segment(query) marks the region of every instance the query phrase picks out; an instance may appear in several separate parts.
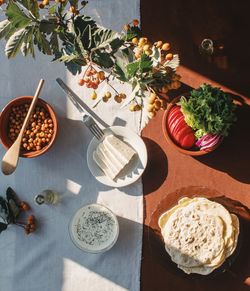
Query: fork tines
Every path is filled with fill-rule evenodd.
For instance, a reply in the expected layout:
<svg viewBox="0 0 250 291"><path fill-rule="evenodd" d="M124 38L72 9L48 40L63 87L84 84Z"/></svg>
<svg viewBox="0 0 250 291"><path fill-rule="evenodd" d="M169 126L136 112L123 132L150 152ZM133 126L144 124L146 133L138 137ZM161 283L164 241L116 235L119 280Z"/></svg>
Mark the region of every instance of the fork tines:
<svg viewBox="0 0 250 291"><path fill-rule="evenodd" d="M103 138L104 134L104 133L96 124L92 124L89 128L92 133L97 139L101 140Z"/></svg>
<svg viewBox="0 0 250 291"><path fill-rule="evenodd" d="M104 134L104 132L102 130L91 116L85 115L83 117L83 121L86 126L88 127L91 132L97 139L101 140L103 138Z"/></svg>

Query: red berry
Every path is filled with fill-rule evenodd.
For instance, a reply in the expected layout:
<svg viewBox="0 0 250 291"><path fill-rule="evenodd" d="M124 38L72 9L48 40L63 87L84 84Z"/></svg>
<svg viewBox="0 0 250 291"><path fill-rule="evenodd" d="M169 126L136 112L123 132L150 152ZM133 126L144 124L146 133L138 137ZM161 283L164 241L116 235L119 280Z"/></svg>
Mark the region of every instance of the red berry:
<svg viewBox="0 0 250 291"><path fill-rule="evenodd" d="M28 223L31 224L35 221L35 219L34 215L29 215L28 218Z"/></svg>
<svg viewBox="0 0 250 291"><path fill-rule="evenodd" d="M30 224L30 232L32 232L36 231L36 226L33 222L33 224Z"/></svg>
<svg viewBox="0 0 250 291"><path fill-rule="evenodd" d="M30 209L30 207L28 203L23 201L20 203L20 205L21 209L25 211L29 211Z"/></svg>
<svg viewBox="0 0 250 291"><path fill-rule="evenodd" d="M139 21L136 19L133 20L133 25L136 26L140 25L139 24Z"/></svg>
<svg viewBox="0 0 250 291"><path fill-rule="evenodd" d="M28 234L26 235L30 234L30 226L31 225L27 224L24 229L26 234Z"/></svg>
<svg viewBox="0 0 250 291"><path fill-rule="evenodd" d="M81 86L83 86L85 82L83 79L79 79L78 84Z"/></svg>

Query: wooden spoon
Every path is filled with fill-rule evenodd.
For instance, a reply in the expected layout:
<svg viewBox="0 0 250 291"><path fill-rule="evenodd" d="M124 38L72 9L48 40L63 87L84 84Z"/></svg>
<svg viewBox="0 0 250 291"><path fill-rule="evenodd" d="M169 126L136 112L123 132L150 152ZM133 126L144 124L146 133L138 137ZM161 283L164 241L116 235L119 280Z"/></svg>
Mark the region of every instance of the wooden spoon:
<svg viewBox="0 0 250 291"><path fill-rule="evenodd" d="M32 113L34 109L39 96L44 83L44 79L41 79L39 83L33 99L30 106L21 129L17 138L10 148L8 150L4 156L2 160L1 168L3 173L6 175L10 175L14 172L16 168L18 163L20 150L21 142L24 131L25 130L27 126Z"/></svg>

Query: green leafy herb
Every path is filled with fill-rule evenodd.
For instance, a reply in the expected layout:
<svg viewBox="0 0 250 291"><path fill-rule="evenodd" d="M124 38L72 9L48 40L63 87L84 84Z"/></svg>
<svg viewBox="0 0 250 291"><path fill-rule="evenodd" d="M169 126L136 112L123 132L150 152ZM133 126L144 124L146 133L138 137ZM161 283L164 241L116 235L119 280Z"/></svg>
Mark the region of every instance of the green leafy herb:
<svg viewBox="0 0 250 291"><path fill-rule="evenodd" d="M141 110L148 100L148 96L144 91L149 91L157 95L158 100L171 89L177 89L181 84L175 70L179 63L178 55L174 55L172 61L166 61L166 53L157 45L152 43L145 37L141 37L142 33L136 20L128 24L123 32L119 33L111 29L98 25L94 19L83 14L84 7L89 1L81 1L81 7L79 0L51 1L44 7L38 4L37 0L10 0L5 2L2 10L7 19L0 22L0 38L6 39L5 52L8 58L15 57L19 51L25 56L30 55L35 56L35 46L44 54L53 55L53 59L64 63L68 70L74 75L84 72L80 77L78 84L96 90L102 82L106 82L116 93L114 100L119 103L127 104L132 103L131 111ZM116 78L122 82L128 82L132 87L132 93L128 98L117 91L109 82L111 78ZM155 116L156 111L164 107L164 102L158 102L150 116ZM103 71L108 68L108 74Z"/></svg>
<svg viewBox="0 0 250 291"><path fill-rule="evenodd" d="M19 29L23 28L30 24L32 20L25 14L23 10L21 10L17 4L12 0L10 0L8 5L7 7L6 14L8 18L8 20L13 24L11 25Z"/></svg>
<svg viewBox="0 0 250 291"><path fill-rule="evenodd" d="M6 44L5 51L5 53L8 58L15 57L19 50L21 49L22 45L27 38L32 28L30 27L25 27L27 28L23 28L14 33L8 40Z"/></svg>
<svg viewBox="0 0 250 291"><path fill-rule="evenodd" d="M10 21L6 19L6 20L0 22L0 39L6 37L10 30L11 30L12 26L11 22Z"/></svg>
<svg viewBox="0 0 250 291"><path fill-rule="evenodd" d="M34 36L34 43L37 44L38 49L44 54L52 55L50 54L52 53L49 42L46 38L44 34L39 30L36 30Z"/></svg>
<svg viewBox="0 0 250 291"><path fill-rule="evenodd" d="M180 101L181 108L183 113L185 117L185 120L189 126L193 128L196 132L196 137L199 138L206 134L216 134L224 136L227 136L230 128L232 124L236 121L235 108L236 108L230 95L215 87L210 86L212 85L202 84L199 88L192 91L189 98L182 97Z"/></svg>
<svg viewBox="0 0 250 291"><path fill-rule="evenodd" d="M114 63L113 62L112 58L111 58L110 54L109 54L106 52L95 51L93 55L92 60L97 63L104 68L108 68L112 67Z"/></svg>

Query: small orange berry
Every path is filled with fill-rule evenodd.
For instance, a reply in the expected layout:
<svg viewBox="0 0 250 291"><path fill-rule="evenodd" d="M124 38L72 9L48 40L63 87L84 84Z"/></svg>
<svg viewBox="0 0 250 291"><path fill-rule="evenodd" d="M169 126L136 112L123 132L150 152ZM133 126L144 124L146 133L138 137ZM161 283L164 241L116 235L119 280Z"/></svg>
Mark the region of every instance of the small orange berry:
<svg viewBox="0 0 250 291"><path fill-rule="evenodd" d="M165 58L165 59L169 61L173 59L173 54L172 53L168 53Z"/></svg>
<svg viewBox="0 0 250 291"><path fill-rule="evenodd" d="M105 93L105 97L110 98L112 97L110 96L112 96L110 92L109 91Z"/></svg>
<svg viewBox="0 0 250 291"><path fill-rule="evenodd" d="M136 19L135 18L132 22L134 26L138 26L139 25L139 21Z"/></svg>
<svg viewBox="0 0 250 291"><path fill-rule="evenodd" d="M79 79L78 84L81 86L83 86L85 82L83 79Z"/></svg>
<svg viewBox="0 0 250 291"><path fill-rule="evenodd" d="M150 95L149 99L148 103L149 101L149 104L153 104L155 101L157 97L157 95L156 94L152 92Z"/></svg>
<svg viewBox="0 0 250 291"><path fill-rule="evenodd" d="M30 209L30 207L28 203L23 201L20 203L20 207L25 211L29 211Z"/></svg>
<svg viewBox="0 0 250 291"><path fill-rule="evenodd" d="M76 14L76 10L77 11L75 6L70 6L70 7L69 11L74 14Z"/></svg>
<svg viewBox="0 0 250 291"><path fill-rule="evenodd" d="M169 43L165 43L163 44L161 49L164 51L166 51L170 50L170 44Z"/></svg>
<svg viewBox="0 0 250 291"><path fill-rule="evenodd" d="M46 6L42 3L38 3L40 4L38 5L40 9L42 9Z"/></svg>
<svg viewBox="0 0 250 291"><path fill-rule="evenodd" d="M34 215L29 215L28 218L28 223L30 224L34 222L35 220L35 219Z"/></svg>
<svg viewBox="0 0 250 291"><path fill-rule="evenodd" d="M105 102L105 103L109 101L110 98L108 98L105 96L102 97L103 102Z"/></svg>
<svg viewBox="0 0 250 291"><path fill-rule="evenodd" d="M122 98L118 95L115 95L114 99L117 103L121 103L122 102Z"/></svg>
<svg viewBox="0 0 250 291"><path fill-rule="evenodd" d="M91 99L94 100L97 98L97 94L94 90L91 95Z"/></svg>
<svg viewBox="0 0 250 291"><path fill-rule="evenodd" d="M161 41L157 41L155 45L156 45L157 48L161 48L163 44L163 42Z"/></svg>
<svg viewBox="0 0 250 291"><path fill-rule="evenodd" d="M142 107L140 106L142 105L136 104L134 108L134 111L140 111Z"/></svg>
<svg viewBox="0 0 250 291"><path fill-rule="evenodd" d="M135 45L137 45L139 41L138 38L137 39L136 37L132 39L132 43Z"/></svg>
<svg viewBox="0 0 250 291"><path fill-rule="evenodd" d="M105 73L103 71L99 71L97 74L97 75L100 80L104 80L105 78Z"/></svg>
<svg viewBox="0 0 250 291"><path fill-rule="evenodd" d="M126 94L124 93L120 93L119 96L120 98L125 99L126 99Z"/></svg>

